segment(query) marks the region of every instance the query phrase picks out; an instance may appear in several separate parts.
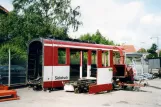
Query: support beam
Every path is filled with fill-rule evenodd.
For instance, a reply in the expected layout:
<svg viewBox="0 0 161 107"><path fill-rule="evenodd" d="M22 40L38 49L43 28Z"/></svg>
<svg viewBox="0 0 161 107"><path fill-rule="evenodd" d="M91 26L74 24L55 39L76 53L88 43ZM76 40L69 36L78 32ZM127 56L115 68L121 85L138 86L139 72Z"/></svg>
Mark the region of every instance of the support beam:
<svg viewBox="0 0 161 107"><path fill-rule="evenodd" d="M91 75L91 60L92 62L91 58L92 60L91 56L92 58L91 49L90 51L89 49L88 54L87 67L87 77L90 77Z"/></svg>
<svg viewBox="0 0 161 107"><path fill-rule="evenodd" d="M97 50L97 68L102 68L102 50Z"/></svg>
<svg viewBox="0 0 161 107"><path fill-rule="evenodd" d="M83 51L80 51L80 80L82 78L83 70Z"/></svg>
<svg viewBox="0 0 161 107"><path fill-rule="evenodd" d="M9 60L8 73L8 85L10 88L11 76L11 69L10 71L11 66L10 53L10 48L9 51Z"/></svg>
<svg viewBox="0 0 161 107"><path fill-rule="evenodd" d="M106 53L105 51L104 58L104 65L106 68L107 65L107 61L106 63L107 57Z"/></svg>
<svg viewBox="0 0 161 107"><path fill-rule="evenodd" d="M108 56L108 66L113 67L113 50L110 50Z"/></svg>
<svg viewBox="0 0 161 107"><path fill-rule="evenodd" d="M69 65L70 65L70 48L67 48L66 51L66 64Z"/></svg>

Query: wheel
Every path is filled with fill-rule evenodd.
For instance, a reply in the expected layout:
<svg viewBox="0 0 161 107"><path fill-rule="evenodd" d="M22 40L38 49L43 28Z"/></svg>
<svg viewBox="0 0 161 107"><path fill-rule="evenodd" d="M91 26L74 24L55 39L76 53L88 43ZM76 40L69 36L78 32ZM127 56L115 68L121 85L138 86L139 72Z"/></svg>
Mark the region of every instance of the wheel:
<svg viewBox="0 0 161 107"><path fill-rule="evenodd" d="M46 92L47 90L47 88L44 88L43 91Z"/></svg>
<svg viewBox="0 0 161 107"><path fill-rule="evenodd" d="M126 90L127 86L122 86L123 89Z"/></svg>
<svg viewBox="0 0 161 107"><path fill-rule="evenodd" d="M132 86L131 89L131 91L135 90L136 87Z"/></svg>
<svg viewBox="0 0 161 107"><path fill-rule="evenodd" d="M76 93L80 93L78 88L75 88L74 92Z"/></svg>
<svg viewBox="0 0 161 107"><path fill-rule="evenodd" d="M133 87L133 89L131 90L135 91L139 91L140 89L140 87Z"/></svg>
<svg viewBox="0 0 161 107"><path fill-rule="evenodd" d="M138 83L141 85L141 84L145 86L143 87L148 86L148 81L146 80L142 80Z"/></svg>
<svg viewBox="0 0 161 107"><path fill-rule="evenodd" d="M116 87L117 85L115 81L113 81L112 86L113 86L113 90L118 87Z"/></svg>
<svg viewBox="0 0 161 107"><path fill-rule="evenodd" d="M50 94L52 90L48 90L48 91Z"/></svg>
<svg viewBox="0 0 161 107"><path fill-rule="evenodd" d="M37 87L35 85L33 88L34 91L37 91Z"/></svg>
<svg viewBox="0 0 161 107"><path fill-rule="evenodd" d="M48 92L51 93L52 89L53 88L48 88Z"/></svg>

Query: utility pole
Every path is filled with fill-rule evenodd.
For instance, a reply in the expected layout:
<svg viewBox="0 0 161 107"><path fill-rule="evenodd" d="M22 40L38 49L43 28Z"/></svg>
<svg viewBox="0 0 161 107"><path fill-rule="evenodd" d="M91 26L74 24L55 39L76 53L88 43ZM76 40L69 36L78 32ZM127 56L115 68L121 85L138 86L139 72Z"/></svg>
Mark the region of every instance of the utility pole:
<svg viewBox="0 0 161 107"><path fill-rule="evenodd" d="M8 70L8 86L10 87L11 75L11 69L9 68L11 68L10 55L10 48L9 51L9 57Z"/></svg>
<svg viewBox="0 0 161 107"><path fill-rule="evenodd" d="M158 36L154 37L149 38L151 39L156 38L157 40L157 49L158 47L157 51L158 51L157 53L159 58L159 38Z"/></svg>

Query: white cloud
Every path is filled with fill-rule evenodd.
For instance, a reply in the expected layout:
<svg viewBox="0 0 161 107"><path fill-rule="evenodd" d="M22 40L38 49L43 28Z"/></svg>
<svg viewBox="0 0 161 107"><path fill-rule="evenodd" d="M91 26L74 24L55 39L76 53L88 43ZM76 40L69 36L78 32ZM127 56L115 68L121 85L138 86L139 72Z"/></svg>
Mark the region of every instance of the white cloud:
<svg viewBox="0 0 161 107"><path fill-rule="evenodd" d="M156 37L158 36L160 40L158 41L161 42L161 31L160 33L161 25L161 14L159 13L157 14L147 14L140 19L140 29L139 27L140 31L141 32L142 32L145 39L146 41L146 37L152 38L150 37ZM157 43L157 39L156 38L152 40L151 39L151 43ZM158 47L161 48L161 46Z"/></svg>
<svg viewBox="0 0 161 107"><path fill-rule="evenodd" d="M149 14L145 15L144 17L142 17L140 21L142 25L143 24L147 25L150 24L148 25L153 25L160 26L161 24L161 14L156 14L158 15L154 14Z"/></svg>
<svg viewBox="0 0 161 107"><path fill-rule="evenodd" d="M70 35L73 35L78 37L82 34L88 33L95 33L98 28L102 34L110 39L115 41L115 43L119 43L134 44L137 49L141 47L149 48L153 42L157 41L155 40L151 41L150 37L161 33L160 32L159 30L161 25L161 15L155 14L150 14L145 12L144 6L144 2L140 1L134 1L126 3L117 3L116 1L110 0L75 0L72 2L73 6L80 5L82 15L80 20L82 20L83 24L84 25L80 27L78 31L74 33L70 31ZM145 42L146 43L141 43L141 42Z"/></svg>
<svg viewBox="0 0 161 107"><path fill-rule="evenodd" d="M9 11L13 10L13 8L11 0L0 0L0 5L1 5Z"/></svg>
<svg viewBox="0 0 161 107"><path fill-rule="evenodd" d="M115 43L119 43L134 44L137 49L141 47L149 48L150 47L152 43L156 43L156 39L150 39L150 37L154 36L160 36L161 34L160 30L161 28L161 13L155 13L155 14L147 12L144 7L145 5L144 1L133 1L124 3L120 3L114 0L72 0L72 6L74 7L79 5L81 7L80 10L82 14L81 18L79 19L83 22L83 26L81 26L77 32L74 32L70 31L69 35L73 35L73 37L78 37L82 34L89 33L95 33L98 28L100 31L105 37L115 41ZM0 0L0 4L10 11L11 9L12 11L13 7L11 1L13 0ZM161 43L161 39L160 37L160 41Z"/></svg>
<svg viewBox="0 0 161 107"><path fill-rule="evenodd" d="M142 24L151 24L153 20L153 15L152 14L148 14L150 15L143 16L140 21Z"/></svg>

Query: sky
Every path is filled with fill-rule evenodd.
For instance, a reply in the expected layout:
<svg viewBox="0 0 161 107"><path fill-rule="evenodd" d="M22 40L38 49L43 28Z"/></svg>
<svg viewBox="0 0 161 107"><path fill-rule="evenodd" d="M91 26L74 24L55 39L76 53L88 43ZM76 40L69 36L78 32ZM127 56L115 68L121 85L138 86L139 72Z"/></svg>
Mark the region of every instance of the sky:
<svg viewBox="0 0 161 107"><path fill-rule="evenodd" d="M76 37L77 38L81 35L88 33L94 33L98 30L108 39L113 41L118 44L133 44L137 50L138 49L144 47L147 49L151 47L152 43L157 43L157 37L156 39L157 35L159 39L159 47L161 50L161 0L72 0L72 7L80 6L80 9L81 15L80 19L83 23L84 24L78 28L80 29L76 32L72 32L74 31L70 30L69 35L74 38ZM10 11L13 9L12 2L12 0L0 0L0 4Z"/></svg>

